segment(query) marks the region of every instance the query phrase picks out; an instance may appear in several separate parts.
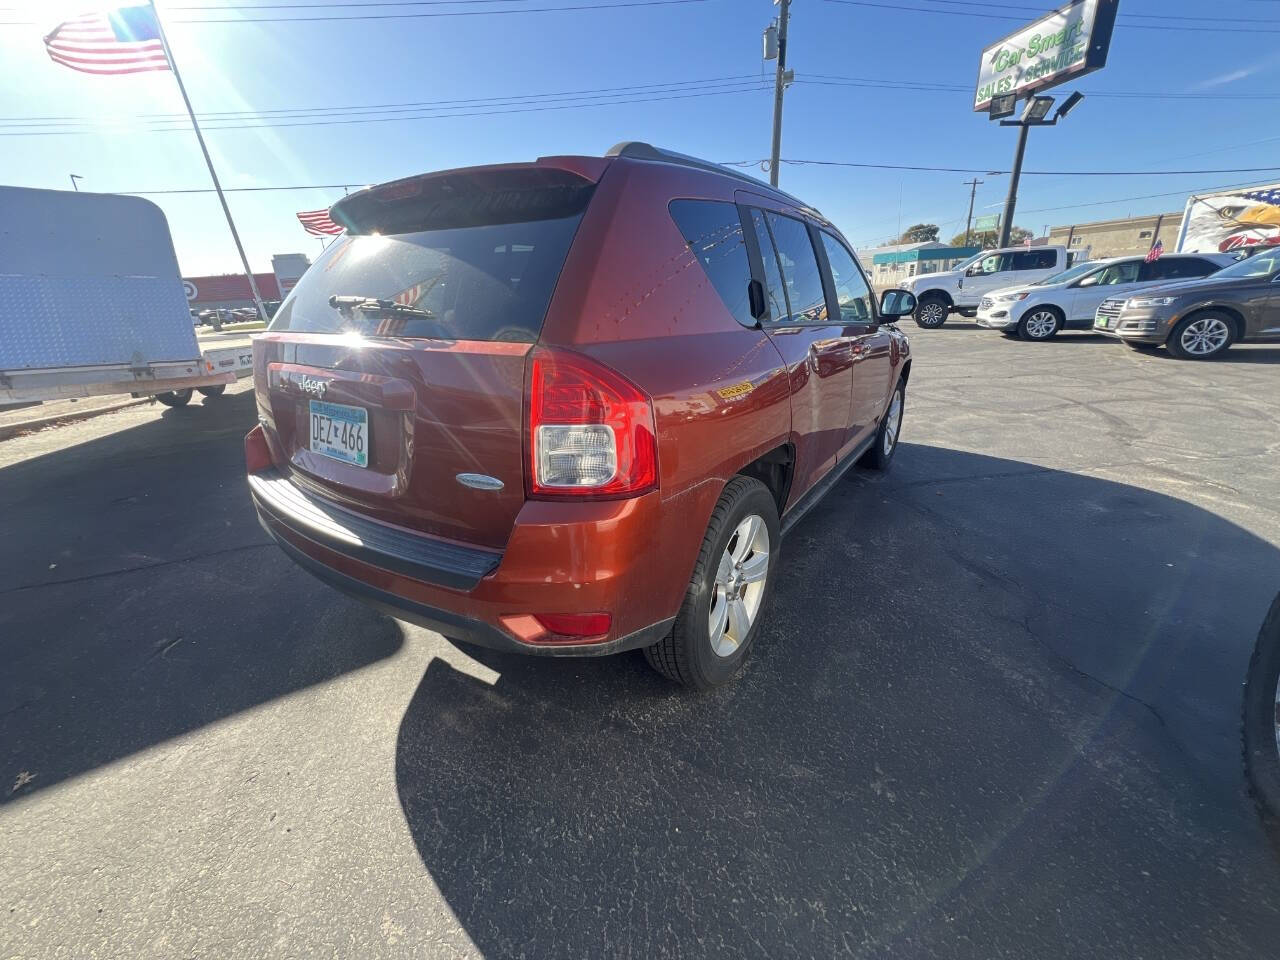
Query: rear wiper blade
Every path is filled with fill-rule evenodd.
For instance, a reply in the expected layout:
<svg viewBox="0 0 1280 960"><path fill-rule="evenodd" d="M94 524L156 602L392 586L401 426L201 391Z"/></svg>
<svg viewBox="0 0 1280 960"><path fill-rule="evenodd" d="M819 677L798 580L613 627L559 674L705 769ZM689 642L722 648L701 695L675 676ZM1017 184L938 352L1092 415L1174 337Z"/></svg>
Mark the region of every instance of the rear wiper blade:
<svg viewBox="0 0 1280 960"><path fill-rule="evenodd" d="M390 300L363 296L353 296L333 295L328 300L329 306L345 313L357 310L370 313L420 317L434 319L435 315L429 310Z"/></svg>

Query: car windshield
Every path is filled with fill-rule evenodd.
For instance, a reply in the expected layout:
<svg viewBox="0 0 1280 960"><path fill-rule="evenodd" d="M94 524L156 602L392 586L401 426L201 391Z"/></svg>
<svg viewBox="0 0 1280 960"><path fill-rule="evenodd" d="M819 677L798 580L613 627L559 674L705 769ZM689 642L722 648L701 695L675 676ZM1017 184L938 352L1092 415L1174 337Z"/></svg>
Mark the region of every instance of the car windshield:
<svg viewBox="0 0 1280 960"><path fill-rule="evenodd" d="M1083 262L1039 281L1035 285L1044 286L1071 281L1098 269L1099 265L1095 262Z"/></svg>
<svg viewBox="0 0 1280 960"><path fill-rule="evenodd" d="M1227 266L1211 275L1216 279L1237 278L1257 278L1269 276L1280 271L1280 249L1257 253L1250 257Z"/></svg>

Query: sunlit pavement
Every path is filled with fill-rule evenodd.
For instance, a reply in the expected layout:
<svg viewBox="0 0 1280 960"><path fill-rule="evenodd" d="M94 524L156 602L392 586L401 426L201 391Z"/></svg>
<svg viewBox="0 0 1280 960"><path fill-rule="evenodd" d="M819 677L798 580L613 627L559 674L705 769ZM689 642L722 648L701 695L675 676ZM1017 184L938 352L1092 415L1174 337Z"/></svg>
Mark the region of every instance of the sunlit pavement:
<svg viewBox="0 0 1280 960"><path fill-rule="evenodd" d="M1240 687L1256 629L1280 583L1280 347L1233 348L1225 363L1187 364L1081 334L1027 345L955 320L936 332L909 327L917 357L899 457L887 478L855 473L790 535L769 625L746 672L732 688L700 697L666 685L635 655L576 663L537 661L467 650L368 610L309 578L266 541L249 508L239 439L255 420L249 385L180 411L139 407L0 444L0 873L2 953L22 957L577 956L1263 957L1280 941L1280 872L1242 785L1238 724Z"/></svg>

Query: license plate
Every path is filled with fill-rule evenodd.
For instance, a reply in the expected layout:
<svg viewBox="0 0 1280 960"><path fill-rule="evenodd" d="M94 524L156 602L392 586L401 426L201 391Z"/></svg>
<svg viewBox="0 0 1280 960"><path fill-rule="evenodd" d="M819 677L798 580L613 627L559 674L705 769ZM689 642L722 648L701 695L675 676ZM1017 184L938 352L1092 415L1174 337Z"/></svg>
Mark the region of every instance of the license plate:
<svg viewBox="0 0 1280 960"><path fill-rule="evenodd" d="M1101 318L1096 321L1096 326L1102 329L1108 328L1110 321L1106 318Z"/></svg>
<svg viewBox="0 0 1280 960"><path fill-rule="evenodd" d="M364 408L315 400L310 400L310 451L361 467L368 467L368 437L367 412Z"/></svg>

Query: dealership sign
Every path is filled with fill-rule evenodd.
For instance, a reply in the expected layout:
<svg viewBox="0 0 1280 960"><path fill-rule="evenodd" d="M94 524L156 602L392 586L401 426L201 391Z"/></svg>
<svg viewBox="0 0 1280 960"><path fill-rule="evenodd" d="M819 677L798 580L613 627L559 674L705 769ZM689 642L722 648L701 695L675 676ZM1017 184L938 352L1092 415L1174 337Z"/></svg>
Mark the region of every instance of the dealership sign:
<svg viewBox="0 0 1280 960"><path fill-rule="evenodd" d="M985 49L982 53L974 107L974 111L987 111L994 97L1005 95L1027 96L1087 74L1105 65L1119 0L1073 0L1069 4L1049 13Z"/></svg>

